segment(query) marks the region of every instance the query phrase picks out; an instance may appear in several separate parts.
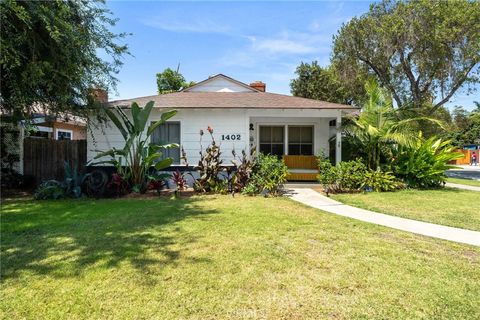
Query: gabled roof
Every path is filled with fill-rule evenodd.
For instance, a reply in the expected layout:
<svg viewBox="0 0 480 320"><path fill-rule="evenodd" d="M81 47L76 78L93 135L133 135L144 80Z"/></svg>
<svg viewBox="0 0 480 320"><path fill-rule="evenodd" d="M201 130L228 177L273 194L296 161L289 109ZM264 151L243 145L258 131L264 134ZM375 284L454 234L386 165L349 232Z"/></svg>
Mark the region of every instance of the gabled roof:
<svg viewBox="0 0 480 320"><path fill-rule="evenodd" d="M215 75L210 77L204 80L199 82L192 86L184 89L181 91L186 92L188 92L193 91L192 90L203 86L208 83L218 79L223 79L229 82L231 82L242 87L243 87L249 91L255 92L259 92L260 91L250 86L249 85L237 80L222 74L217 74Z"/></svg>
<svg viewBox="0 0 480 320"><path fill-rule="evenodd" d="M109 102L109 106L119 106L129 108L132 102L137 102L141 107L150 101L154 101L155 107L181 109L185 108L204 109L345 109L347 110L358 109L353 106L285 95L265 92L255 89L244 83L229 77L222 74L217 74L191 87L179 92L160 95L155 95L130 99L113 101ZM207 84L211 81L220 81L225 80L234 86L230 88L241 86L242 90L238 92L214 91L208 91L213 88ZM200 90L204 85L205 91ZM221 83L222 87L226 83Z"/></svg>
<svg viewBox="0 0 480 320"><path fill-rule="evenodd" d="M137 102L141 107L150 101L155 101L155 107L180 109L184 108L213 109L357 109L352 106L304 98L264 92L184 92L179 92L161 95L156 95L124 100L120 100L109 102L109 105L114 106L129 107L132 102Z"/></svg>

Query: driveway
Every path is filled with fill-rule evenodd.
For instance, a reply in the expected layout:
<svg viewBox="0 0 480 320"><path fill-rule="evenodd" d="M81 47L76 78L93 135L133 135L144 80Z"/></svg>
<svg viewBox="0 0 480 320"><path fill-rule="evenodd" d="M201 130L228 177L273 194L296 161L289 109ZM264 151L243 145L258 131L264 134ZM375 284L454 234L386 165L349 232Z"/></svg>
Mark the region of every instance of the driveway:
<svg viewBox="0 0 480 320"><path fill-rule="evenodd" d="M446 171L446 175L449 177L456 178L472 179L476 180L480 180L480 165L474 166L464 165L460 165L461 169L453 169Z"/></svg>

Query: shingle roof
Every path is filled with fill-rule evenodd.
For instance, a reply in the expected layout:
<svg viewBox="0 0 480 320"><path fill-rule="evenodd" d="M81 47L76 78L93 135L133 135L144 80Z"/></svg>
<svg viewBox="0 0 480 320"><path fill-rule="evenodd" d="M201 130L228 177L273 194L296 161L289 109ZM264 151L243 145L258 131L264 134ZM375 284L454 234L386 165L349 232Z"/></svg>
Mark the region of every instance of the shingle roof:
<svg viewBox="0 0 480 320"><path fill-rule="evenodd" d="M137 102L141 107L150 101L155 101L155 107L164 108L202 108L211 109L215 108L234 109L322 109L358 109L352 106L304 98L265 92L191 92L185 91L167 94L142 97L130 99L113 101L109 102L109 106L119 106L126 107L130 106L132 102Z"/></svg>

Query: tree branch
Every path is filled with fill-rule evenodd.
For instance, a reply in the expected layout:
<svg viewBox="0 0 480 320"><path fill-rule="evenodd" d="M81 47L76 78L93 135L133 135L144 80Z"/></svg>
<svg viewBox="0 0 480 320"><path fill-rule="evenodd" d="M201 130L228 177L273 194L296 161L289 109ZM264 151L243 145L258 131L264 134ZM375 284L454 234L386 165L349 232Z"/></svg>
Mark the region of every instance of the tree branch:
<svg viewBox="0 0 480 320"><path fill-rule="evenodd" d="M430 109L429 114L431 114L436 111L439 107L446 103L460 87L463 84L471 70L474 68L477 63L473 62L463 73L462 75L455 84L450 90L450 91L441 101L436 104Z"/></svg>

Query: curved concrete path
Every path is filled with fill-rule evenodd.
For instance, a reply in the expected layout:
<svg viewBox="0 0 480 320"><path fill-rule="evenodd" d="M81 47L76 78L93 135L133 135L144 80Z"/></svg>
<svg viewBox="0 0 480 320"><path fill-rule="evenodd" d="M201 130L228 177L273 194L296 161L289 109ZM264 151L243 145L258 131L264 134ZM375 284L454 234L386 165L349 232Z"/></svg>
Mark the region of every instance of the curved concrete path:
<svg viewBox="0 0 480 320"><path fill-rule="evenodd" d="M370 211L346 205L325 196L309 188L289 188L288 196L294 200L315 208L328 212L347 217L400 230L406 231L422 235L471 245L480 246L480 232L451 227L414 220L383 214Z"/></svg>
<svg viewBox="0 0 480 320"><path fill-rule="evenodd" d="M460 184L446 182L445 186L453 188L461 189L465 190L474 191L480 192L480 187L466 185Z"/></svg>

